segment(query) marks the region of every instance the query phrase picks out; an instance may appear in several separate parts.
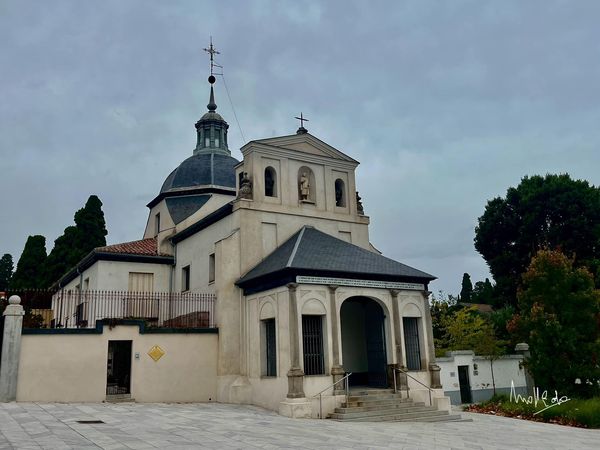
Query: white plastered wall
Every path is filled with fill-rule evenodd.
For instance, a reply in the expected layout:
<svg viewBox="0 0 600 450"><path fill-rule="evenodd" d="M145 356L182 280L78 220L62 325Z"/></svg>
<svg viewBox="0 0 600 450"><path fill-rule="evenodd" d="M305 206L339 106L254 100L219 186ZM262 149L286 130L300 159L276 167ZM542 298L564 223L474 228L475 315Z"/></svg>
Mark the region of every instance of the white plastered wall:
<svg viewBox="0 0 600 450"><path fill-rule="evenodd" d="M159 292L169 292L170 273L171 267L169 264L162 264L118 261L109 261L99 260L82 272L82 274L69 282L61 289L68 290L75 290L77 285L89 278L90 281L89 286L89 290L98 290L127 291L129 287L129 272L149 273L153 274L154 291Z"/></svg>
<svg viewBox="0 0 600 450"><path fill-rule="evenodd" d="M103 334L65 334L23 335L19 371L17 401L64 402L100 402L105 400L106 394L108 340L132 340L131 397L140 402L204 402L216 400L217 380L217 358L218 334L185 334L181 333L139 334L139 327L121 325L111 329L105 325ZM160 360L154 361L147 353L156 344L166 353ZM139 360L134 356L139 352Z"/></svg>

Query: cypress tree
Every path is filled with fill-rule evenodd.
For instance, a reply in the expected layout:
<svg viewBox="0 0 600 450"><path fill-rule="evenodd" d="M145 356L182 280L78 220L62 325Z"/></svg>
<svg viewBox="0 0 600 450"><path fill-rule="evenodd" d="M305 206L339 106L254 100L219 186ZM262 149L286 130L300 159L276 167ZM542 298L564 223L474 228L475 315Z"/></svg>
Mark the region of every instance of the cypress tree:
<svg viewBox="0 0 600 450"><path fill-rule="evenodd" d="M96 195L91 195L83 208L79 209L74 216L75 226L70 226L65 229L63 234L56 239L54 247L49 255L44 276L44 283L48 287L55 283L91 251L97 247L106 245L106 238L107 233L104 216L102 209L102 203Z"/></svg>
<svg viewBox="0 0 600 450"><path fill-rule="evenodd" d="M464 273L463 276L462 281L462 285L460 294L460 298L462 302L469 303L471 302L471 297L473 290L472 282L471 281L470 276L468 273Z"/></svg>
<svg viewBox="0 0 600 450"><path fill-rule="evenodd" d="M63 235L59 236L55 241L54 247L48 256L44 276L44 283L47 288L57 281L73 267L79 262L79 253L76 247L77 239L77 230L75 226L69 226L64 231Z"/></svg>
<svg viewBox="0 0 600 450"><path fill-rule="evenodd" d="M74 218L77 230L76 247L79 254L79 259L83 257L92 250L97 247L106 245L106 238L107 232L103 210L101 209L102 203L96 195L91 195L88 199L84 207L76 212Z"/></svg>
<svg viewBox="0 0 600 450"><path fill-rule="evenodd" d="M43 278L45 263L47 258L45 245L46 241L45 237L40 235L28 236L24 249L18 262L16 270L13 275L10 285L11 289L33 289L45 287Z"/></svg>
<svg viewBox="0 0 600 450"><path fill-rule="evenodd" d="M0 259L0 291L4 292L7 291L13 274L14 266L12 255L7 253L3 255Z"/></svg>

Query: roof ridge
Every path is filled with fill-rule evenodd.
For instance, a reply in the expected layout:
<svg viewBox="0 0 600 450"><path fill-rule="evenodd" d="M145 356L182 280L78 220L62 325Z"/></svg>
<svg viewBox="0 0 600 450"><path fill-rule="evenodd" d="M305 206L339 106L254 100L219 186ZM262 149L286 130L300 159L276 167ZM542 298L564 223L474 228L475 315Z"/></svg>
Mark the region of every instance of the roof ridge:
<svg viewBox="0 0 600 450"><path fill-rule="evenodd" d="M300 243L302 239L304 232L305 231L307 227L303 226L299 233L292 251L285 267L291 267Z"/></svg>

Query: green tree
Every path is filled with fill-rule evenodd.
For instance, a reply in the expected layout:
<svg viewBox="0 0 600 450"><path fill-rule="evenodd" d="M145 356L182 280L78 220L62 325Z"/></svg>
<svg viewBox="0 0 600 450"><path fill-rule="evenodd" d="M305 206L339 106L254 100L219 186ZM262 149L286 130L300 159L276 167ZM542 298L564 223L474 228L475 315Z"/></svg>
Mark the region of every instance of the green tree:
<svg viewBox="0 0 600 450"><path fill-rule="evenodd" d="M600 373L600 292L595 289L593 275L584 267L574 267L574 261L558 251L541 250L534 256L527 271L523 276L523 287L518 296L520 312L509 325L511 330L520 334L530 345L531 357L528 364L537 386L550 390L555 390L576 396L590 396L599 393Z"/></svg>
<svg viewBox="0 0 600 450"><path fill-rule="evenodd" d="M473 350L476 354L483 355L491 352L496 354L496 350L491 343L498 343L500 348L502 343L497 340L495 336L493 325L480 314L478 312L476 306L463 308L447 316L443 324L445 329L446 334L447 350Z"/></svg>
<svg viewBox="0 0 600 450"><path fill-rule="evenodd" d="M8 254L4 254L0 260L0 291L4 292L8 290L13 273L14 267L12 255Z"/></svg>
<svg viewBox="0 0 600 450"><path fill-rule="evenodd" d="M45 246L46 240L44 236L38 235L33 236L29 236L26 242L24 249L18 262L16 270L12 277L10 287L12 289L33 289L45 287L43 281L44 267L47 256Z"/></svg>
<svg viewBox="0 0 600 450"><path fill-rule="evenodd" d="M473 289L473 287L469 273L464 273L463 276L461 286L460 299L462 302L469 303L471 302L471 296Z"/></svg>
<svg viewBox="0 0 600 450"><path fill-rule="evenodd" d="M487 277L484 282L476 282L471 295L471 299L473 303L478 303L482 304L495 305L495 291L493 286Z"/></svg>
<svg viewBox="0 0 600 450"><path fill-rule="evenodd" d="M446 339L445 340L448 346L447 350L471 350L476 354L485 357L490 363L493 389L495 395L496 391L493 362L505 353L505 348L506 342L498 339L495 334L493 325L477 311L477 307L473 306L468 308L464 308L446 317L445 322Z"/></svg>
<svg viewBox="0 0 600 450"><path fill-rule="evenodd" d="M447 348L446 333L445 325L447 322L447 317L453 314L457 310L461 308L457 306L456 298L451 295L447 296L441 291L439 291L438 295L432 295L430 306L430 312L432 320L432 328L436 352L436 356L443 356Z"/></svg>
<svg viewBox="0 0 600 450"><path fill-rule="evenodd" d="M55 244L48 257L44 279L46 286L50 286L57 281L91 251L97 247L106 245L106 238L107 233L104 216L102 209L102 203L97 196L93 195L88 198L84 207L78 210L74 216L75 226L69 226L65 228L64 233L55 240Z"/></svg>
<svg viewBox="0 0 600 450"><path fill-rule="evenodd" d="M496 284L496 290L500 299L500 304L516 304L516 292L521 279L533 255L541 248L560 248L565 254L574 256L576 267L587 266L594 274L598 270L600 261L600 189L590 185L585 181L571 179L568 174L558 175L549 175L543 176L524 177L516 188L509 188L505 198L498 197L488 201L483 215L479 217L474 239L475 247L487 262Z"/></svg>
<svg viewBox="0 0 600 450"><path fill-rule="evenodd" d="M77 237L76 244L81 258L92 250L97 247L106 245L106 240L107 232L104 214L101 208L103 204L96 195L91 195L88 199L84 207L76 212L74 219L77 230Z"/></svg>
<svg viewBox="0 0 600 450"><path fill-rule="evenodd" d="M59 280L62 275L66 274L68 270L76 265L80 259L80 252L77 247L77 230L75 226L69 226L64 231L63 235L59 236L55 241L54 246L47 259L44 276L44 283L46 287Z"/></svg>

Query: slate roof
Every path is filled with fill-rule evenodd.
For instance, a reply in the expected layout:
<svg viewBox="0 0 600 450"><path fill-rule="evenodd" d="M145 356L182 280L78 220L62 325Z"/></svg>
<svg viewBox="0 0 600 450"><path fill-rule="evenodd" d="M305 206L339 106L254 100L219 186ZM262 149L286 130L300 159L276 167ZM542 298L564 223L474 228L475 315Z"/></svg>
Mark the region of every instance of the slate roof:
<svg viewBox="0 0 600 450"><path fill-rule="evenodd" d="M170 215L175 224L178 224L196 212L210 199L211 195L198 195L196 196L191 196L171 197L166 199L166 204Z"/></svg>
<svg viewBox="0 0 600 450"><path fill-rule="evenodd" d="M200 186L211 185L232 188L236 188L235 171L234 167L240 162L236 159L227 155L216 153L205 153L192 156L183 161L173 172L171 172L163 184L160 192L164 193L169 191Z"/></svg>
<svg viewBox="0 0 600 450"><path fill-rule="evenodd" d="M102 247L98 247L93 250L97 253L115 253L133 255L149 255L156 256L158 255L157 246L157 238L148 238L140 240L111 245Z"/></svg>
<svg viewBox="0 0 600 450"><path fill-rule="evenodd" d="M290 270L307 274L312 272L316 275L325 275L330 274L343 275L355 278L396 280L403 279L421 280L426 282L436 279L432 275L367 250L322 232L310 226L305 226L236 282L239 286L244 287L256 281L277 275Z"/></svg>

